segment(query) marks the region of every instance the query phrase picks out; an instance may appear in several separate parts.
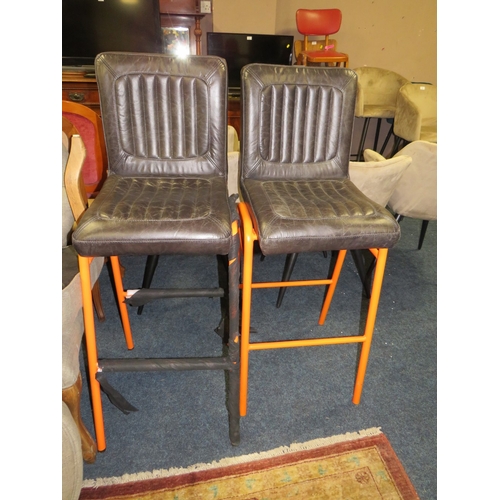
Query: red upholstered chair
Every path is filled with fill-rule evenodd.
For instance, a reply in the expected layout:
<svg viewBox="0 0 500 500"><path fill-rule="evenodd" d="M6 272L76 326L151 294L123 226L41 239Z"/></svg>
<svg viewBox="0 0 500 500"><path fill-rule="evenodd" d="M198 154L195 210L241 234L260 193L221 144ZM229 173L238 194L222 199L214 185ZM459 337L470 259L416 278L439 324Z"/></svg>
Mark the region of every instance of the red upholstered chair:
<svg viewBox="0 0 500 500"><path fill-rule="evenodd" d="M101 118L95 111L81 104L62 100L62 115L74 125L83 140L87 153L82 172L85 189L89 198L94 198L99 191L106 177L107 169L107 156Z"/></svg>
<svg viewBox="0 0 500 500"><path fill-rule="evenodd" d="M298 32L304 36L304 40L301 44L302 51L296 57L298 65L321 64L325 64L328 66L341 66L348 67L348 62L349 58L347 54L335 51L337 41L329 39L329 36L338 32L340 28L342 19L342 12L338 9L298 9L296 13L296 23ZM318 41L309 39L310 36L321 36L325 39Z"/></svg>

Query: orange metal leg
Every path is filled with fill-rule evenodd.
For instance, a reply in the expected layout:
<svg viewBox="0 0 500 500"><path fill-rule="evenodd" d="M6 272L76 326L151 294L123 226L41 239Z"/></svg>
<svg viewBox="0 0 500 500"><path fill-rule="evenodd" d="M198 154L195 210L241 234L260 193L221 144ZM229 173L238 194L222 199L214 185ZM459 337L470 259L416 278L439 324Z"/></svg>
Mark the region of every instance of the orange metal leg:
<svg viewBox="0 0 500 500"><path fill-rule="evenodd" d="M375 270L374 277L365 328L364 335L355 383L352 401L355 404L359 404L363 387L371 344L376 318L383 280L385 267L388 253L388 249L379 249L378 253L377 264Z"/></svg>
<svg viewBox="0 0 500 500"><path fill-rule="evenodd" d="M310 280L279 282L263 282L253 283L252 279L253 265L253 254L254 244L258 237L253 226L252 220L248 206L244 203L239 203L238 207L242 223L243 257L242 283L241 328L240 406L240 416L245 416L247 412L247 405L249 362L249 351L254 350L261 350L352 343L362 343L352 402L359 405L373 335L387 257L389 249L369 249L377 259L365 328L363 335L282 341L250 342L251 297L253 288L266 288L286 286L328 285L327 293L320 313L319 324L324 324L335 290L346 255L348 250L340 250L331 278L327 280Z"/></svg>
<svg viewBox="0 0 500 500"><path fill-rule="evenodd" d="M95 376L98 370L98 359L95 328L93 304L92 299L92 291L90 272L90 264L93 258L78 256L81 282L84 323L87 352L89 371L90 387L97 446L98 451L104 451L106 447L101 395L100 390L100 385Z"/></svg>
<svg viewBox="0 0 500 500"><path fill-rule="evenodd" d="M328 289L327 294L325 298L318 323L321 325L323 325L327 315L334 293L347 252L346 250L340 250L337 259L332 276L330 285Z"/></svg>
<svg viewBox="0 0 500 500"><path fill-rule="evenodd" d="M242 223L243 229L242 233L243 237L243 268L242 291L241 320L241 339L240 362L240 416L245 416L247 411L248 376L249 368L249 348L250 326L251 299L252 289L253 255L253 249L255 238L253 231L252 223L245 203L239 203L238 206Z"/></svg>
<svg viewBox="0 0 500 500"><path fill-rule="evenodd" d="M111 256L110 259L112 267L115 286L123 329L128 349L133 349L134 347L127 306L125 302L126 292L123 288L121 268L118 256Z"/></svg>
<svg viewBox="0 0 500 500"><path fill-rule="evenodd" d="M87 352L89 371L89 382L91 395L97 447L98 451L104 451L106 447L103 412L100 385L96 378L96 374L99 370L93 303L90 270L91 257L86 257L78 256L80 272L85 333ZM130 350L134 347L127 308L125 301L126 292L124 292L123 287L119 259L116 257L110 257L123 328L127 346Z"/></svg>

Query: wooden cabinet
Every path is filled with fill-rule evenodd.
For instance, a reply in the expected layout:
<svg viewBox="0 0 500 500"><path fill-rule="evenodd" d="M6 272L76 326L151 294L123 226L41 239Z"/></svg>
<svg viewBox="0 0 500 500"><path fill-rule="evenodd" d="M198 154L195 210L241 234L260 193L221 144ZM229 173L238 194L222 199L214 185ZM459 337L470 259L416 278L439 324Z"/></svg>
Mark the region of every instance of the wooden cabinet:
<svg viewBox="0 0 500 500"><path fill-rule="evenodd" d="M241 138L240 129L240 115L241 117L240 108L240 98L229 98L228 103L228 125L232 125L235 129L238 135L239 140Z"/></svg>
<svg viewBox="0 0 500 500"><path fill-rule="evenodd" d="M85 76L87 74L83 71L63 71L62 76L62 100L65 100L79 103L87 106L100 114L100 104L97 83L94 77Z"/></svg>

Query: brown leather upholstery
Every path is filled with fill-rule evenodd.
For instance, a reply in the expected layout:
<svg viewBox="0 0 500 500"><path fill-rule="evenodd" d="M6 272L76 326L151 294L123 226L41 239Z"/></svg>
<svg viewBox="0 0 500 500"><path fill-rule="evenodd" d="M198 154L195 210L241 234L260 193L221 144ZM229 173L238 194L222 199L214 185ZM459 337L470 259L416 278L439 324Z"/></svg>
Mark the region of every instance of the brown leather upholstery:
<svg viewBox="0 0 500 500"><path fill-rule="evenodd" d="M388 251L400 239L399 225L387 210L363 194L349 178L349 159L353 127L357 77L355 72L346 68L273 66L253 64L242 69L242 127L240 155L241 161L241 201L238 206L243 230L243 265L241 295L240 415L246 415L249 372L249 353L254 350L276 349L354 343L361 345L352 402L359 405L369 355ZM318 324L324 325L338 281L347 251L367 249L376 257L376 265L363 335L341 335L272 340L272 333L264 335L265 340L251 341L252 289L293 286L327 286ZM288 281L286 276L279 282L254 282L253 277L254 245L259 244L263 254L287 254L291 256L300 252L339 250L330 275L326 280L311 279Z"/></svg>
<svg viewBox="0 0 500 500"><path fill-rule="evenodd" d="M250 205L257 220L260 247L264 255L269 254L346 249L389 248L395 245L400 236L399 226L389 212L363 195L349 179L348 170L356 91L356 74L351 70L342 68L278 67L255 64L243 69L242 84L244 88L242 110L245 115L241 146L241 189L243 198Z"/></svg>
<svg viewBox="0 0 500 500"><path fill-rule="evenodd" d="M74 245L82 256L103 255L188 253L193 254L227 254L231 235L229 207L227 201L227 153L226 68L223 60L215 57L189 57L185 59L154 55L107 53L96 58L96 68L109 161L109 175L98 197L87 212L73 236Z"/></svg>
<svg viewBox="0 0 500 500"><path fill-rule="evenodd" d="M103 451L106 447L100 390L106 391L111 400L124 412L137 410L105 380L105 372L208 369L225 371L227 375L227 404L230 442L236 446L239 442L238 384L239 380L238 308L239 286L239 237L237 212L233 198L229 201L227 191L227 68L224 60L217 57L196 56L179 58L158 54L108 53L98 55L95 64L109 163L109 175L96 199L84 215L73 235L73 244L78 253L81 272L90 384L98 450ZM127 346L134 348L127 306L139 307L152 300L174 297L220 297L222 319L215 331L221 336L222 352L221 356L132 359L98 359L93 317L89 312L89 291L88 266L92 256L110 256L115 289ZM158 255L162 254L217 255L220 288L138 289L129 294L122 284L118 255Z"/></svg>

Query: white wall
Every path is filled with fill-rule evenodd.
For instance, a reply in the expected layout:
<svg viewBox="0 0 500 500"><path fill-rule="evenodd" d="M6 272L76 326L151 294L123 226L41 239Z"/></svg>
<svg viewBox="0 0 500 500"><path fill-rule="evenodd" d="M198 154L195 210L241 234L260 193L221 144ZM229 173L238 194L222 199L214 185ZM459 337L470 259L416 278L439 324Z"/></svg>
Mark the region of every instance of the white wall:
<svg viewBox="0 0 500 500"><path fill-rule="evenodd" d="M349 54L349 67L372 66L392 70L412 81L422 81L437 84L437 0L337 0L333 3L329 0L256 0L249 1L233 0L213 0L213 30L222 32L290 34L299 39L303 37L296 30L295 13L298 8L339 8L343 15L341 28L335 36L338 50ZM356 118L351 152L355 153L358 149L363 119ZM364 147L372 147L375 133L375 122L373 119ZM390 124L384 120L378 145L380 149ZM392 148L392 140L383 154L389 154Z"/></svg>
<svg viewBox="0 0 500 500"><path fill-rule="evenodd" d="M222 32L250 33L261 34L276 34L276 0L251 0L247 1L235 0L212 0L213 12L213 31Z"/></svg>
<svg viewBox="0 0 500 500"><path fill-rule="evenodd" d="M328 0L310 0L306 3L302 0L255 0L244 2L240 0L213 0L213 30L218 31L260 33L292 34L296 37L301 38L296 29L295 13L298 8L339 8L343 14L342 27L336 36L339 50L349 54L351 68L362 66L374 66L392 70L414 81L426 81L437 85L437 0L336 0L334 4Z"/></svg>

